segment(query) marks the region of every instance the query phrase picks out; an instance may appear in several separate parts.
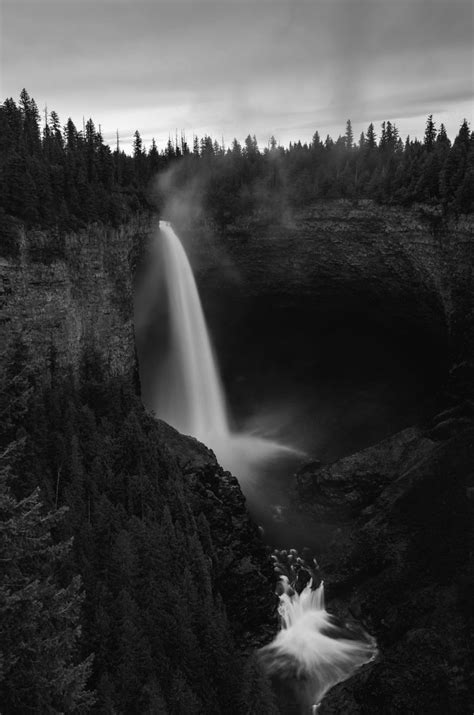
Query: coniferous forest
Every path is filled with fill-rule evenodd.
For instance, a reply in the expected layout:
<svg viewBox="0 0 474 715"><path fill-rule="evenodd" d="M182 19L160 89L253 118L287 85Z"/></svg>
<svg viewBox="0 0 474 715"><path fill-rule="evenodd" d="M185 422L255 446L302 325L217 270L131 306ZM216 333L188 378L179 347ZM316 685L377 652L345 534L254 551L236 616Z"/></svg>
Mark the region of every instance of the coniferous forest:
<svg viewBox="0 0 474 715"><path fill-rule="evenodd" d="M191 147L183 135L159 150L154 140L150 147L144 148L139 131L135 131L132 155L106 144L91 118L79 130L70 118L63 126L56 112L52 111L42 121L35 101L24 88L17 103L9 97L0 108L0 205L2 230L10 239L10 251L15 253L15 220L20 220L29 226L59 230L75 229L95 220L117 225L139 209L162 207L166 200L166 188L155 181L157 176L173 166L173 189L192 187L207 215L222 227L254 213L275 222L287 208L303 206L317 199L371 199L380 203L406 206L416 202L438 205L445 211L467 213L474 210L474 135L465 119L461 124L457 136L451 142L443 125L437 127L432 115L427 118L423 140L400 137L397 127L389 119L376 128L372 123L359 138L353 136L351 121L347 121L345 133L336 139L320 137L316 130L310 144L297 142L281 148L273 137L264 149L259 148L255 136L248 135L243 146L236 140L227 148L209 136L194 137Z"/></svg>
<svg viewBox="0 0 474 715"><path fill-rule="evenodd" d="M0 389L4 408L2 416L0 492L1 563L0 598L0 699L3 713L172 713L275 712L270 690L255 661L242 656L244 629L261 627L268 603L239 602L233 563L237 557L230 528L222 525L223 515L201 497L163 447L155 420L144 412L133 378L107 377L101 358L91 350L82 355L79 378L56 371L53 349L46 376L31 370L27 346L19 338L4 355ZM263 547L249 524L248 542L259 554ZM209 489L219 490L214 473L200 477Z"/></svg>
<svg viewBox="0 0 474 715"><path fill-rule="evenodd" d="M236 499L232 478L216 465L203 464L197 477L164 446L160 424L142 408L138 374L113 375L90 344L82 350L79 366L60 367L52 340L46 369L39 375L24 337L13 335L0 360L1 429L0 464L0 712L4 715L35 713L240 714L265 715L280 712L268 680L251 654L261 643L255 634L267 627L271 633L276 621L268 554L241 501L234 502L232 515L224 511L221 488ZM474 133L464 119L453 141L430 114L420 140L402 137L389 119L354 138L350 119L337 140L314 133L311 144L297 142L283 148L272 138L263 149L250 134L242 146L236 139L227 147L208 136L168 141L167 147L145 146L136 130L131 154L107 144L91 118L81 128L51 112L43 119L34 100L24 88L18 101L7 99L0 108L0 229L3 256L15 260L20 253L20 227L44 230L50 239L42 257L45 263L63 258L63 235L95 223L118 227L140 211L159 211L167 204L169 187L156 178L173 168L173 189L192 190L207 218L222 230L253 217L266 223L282 221L286 213L320 199L372 200L377 203L404 207L418 203L438 208L441 213L456 215L474 212ZM252 577L242 567L243 559L254 556L265 572ZM243 583L254 591L242 601ZM242 543L232 533L237 519Z"/></svg>

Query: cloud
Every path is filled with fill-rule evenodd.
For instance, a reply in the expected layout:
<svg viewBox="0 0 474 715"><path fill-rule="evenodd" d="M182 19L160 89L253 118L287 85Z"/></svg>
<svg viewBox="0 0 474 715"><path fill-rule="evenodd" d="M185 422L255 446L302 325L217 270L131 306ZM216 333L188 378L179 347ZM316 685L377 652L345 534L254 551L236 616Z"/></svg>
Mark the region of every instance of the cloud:
<svg viewBox="0 0 474 715"><path fill-rule="evenodd" d="M267 135L280 131L288 141L288 131L324 125L337 135L348 116L367 122L380 116L406 116L438 107L451 109L472 90L472 8L470 0L256 0L183 0L168 2L148 0L4 0L2 24L2 93L17 96L23 85L42 103L56 109L64 120L70 113L78 124L83 116L92 116L110 135L116 128L130 136L137 127L145 135L163 137L177 129L243 138L249 132Z"/></svg>

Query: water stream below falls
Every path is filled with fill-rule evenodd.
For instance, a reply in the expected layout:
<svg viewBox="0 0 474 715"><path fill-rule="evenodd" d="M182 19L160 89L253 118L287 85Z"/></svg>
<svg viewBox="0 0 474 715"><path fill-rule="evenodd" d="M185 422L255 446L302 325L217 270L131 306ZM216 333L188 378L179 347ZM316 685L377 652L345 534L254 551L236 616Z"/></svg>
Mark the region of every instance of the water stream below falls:
<svg viewBox="0 0 474 715"><path fill-rule="evenodd" d="M183 433L195 437L213 450L222 466L237 476L248 501L250 510L257 522L263 525L267 542L275 546L313 545L314 525L304 521L299 514L292 514L288 491L288 477L303 459L303 453L265 435L232 430L225 396L192 269L183 246L169 222L160 221L157 239L153 246L147 273L140 289L139 310L153 310L156 283L160 282L167 309L166 350L156 367L156 378L147 401L156 415ZM287 678L293 673L304 692L303 699L308 706L316 705L332 685L348 677L358 667L372 658L375 651L374 641L360 630L358 636L344 637L324 607L322 585L315 589L309 582L300 592L284 581L279 593L280 601L281 630L273 642L264 649L262 656L270 674L287 671Z"/></svg>

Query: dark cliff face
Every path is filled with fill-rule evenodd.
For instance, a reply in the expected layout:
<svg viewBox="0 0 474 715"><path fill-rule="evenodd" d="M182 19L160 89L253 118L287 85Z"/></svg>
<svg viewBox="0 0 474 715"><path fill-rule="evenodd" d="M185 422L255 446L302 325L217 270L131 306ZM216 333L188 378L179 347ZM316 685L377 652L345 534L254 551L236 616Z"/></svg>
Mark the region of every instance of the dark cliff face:
<svg viewBox="0 0 474 715"><path fill-rule="evenodd" d="M268 317L280 307L297 310L304 309L305 317L312 316L314 326L347 317L357 320L364 318L372 325L382 325L387 332L403 328L419 330L425 338L446 346L452 367L464 360L474 349L472 322L474 223L472 217L444 218L434 209L419 207L408 209L375 205L371 202L326 201L295 214L284 224L270 226L253 221L245 228L234 228L218 238L190 231L189 240L203 297L215 319L218 333L219 319L225 320L212 305L212 298L221 290L225 307L228 299L232 318L232 303L254 299L250 307L259 310L258 302L265 302Z"/></svg>
<svg viewBox="0 0 474 715"><path fill-rule="evenodd" d="M78 233L67 234L61 238L35 231L22 232L19 257L0 258L2 322L0 326L1 336L5 341L21 335L30 349L31 356L38 368L44 369L52 346L59 365L71 364L77 369L81 351L86 347L94 348L103 358L111 373L124 374L135 369L134 334L131 309L132 299L131 263L135 248L149 229L149 219L139 217L117 229L95 225Z"/></svg>
<svg viewBox="0 0 474 715"><path fill-rule="evenodd" d="M370 202L325 201L290 216L285 222L272 226L253 216L245 226L229 226L225 232L185 225L178 229L191 257L233 413L238 423L269 413L281 413L285 422L281 437L295 440L300 446L326 459L335 459L381 439L424 418L440 408L445 392L464 393L471 383L473 277L472 272L473 218L442 218L435 209L378 206Z"/></svg>
<svg viewBox="0 0 474 715"><path fill-rule="evenodd" d="M438 210L420 206L407 209L377 205L370 201L353 202L337 200L320 202L289 217L285 223L272 226L253 218L246 227L228 227L228 232L219 237L219 246L211 234L192 233L189 237L199 275L223 284L234 278L234 284L241 284L244 295L304 295L320 299L330 311L329 297L351 298L362 303L365 296L392 299L394 315L417 322L435 331L438 323L446 324L451 336L455 331L455 324L460 312L465 312L465 303L460 291L472 281L472 268L467 260L471 256L474 222L471 217L442 217ZM374 304L374 312L383 316L386 312L381 304Z"/></svg>
<svg viewBox="0 0 474 715"><path fill-rule="evenodd" d="M329 694L321 709L323 713L436 712L464 713L472 711L472 602L474 595L474 571L472 559L474 511L473 507L474 413L472 404L465 403L435 417L424 429L410 428L374 446L329 465L309 465L297 475L298 509L311 514L326 538L320 544L320 561L325 577L330 607L363 621L368 629L377 637L380 653L376 661Z"/></svg>
<svg viewBox="0 0 474 715"><path fill-rule="evenodd" d="M472 387L473 331L472 309L473 221L466 218L446 219L424 209L399 209L336 201L321 203L278 226L259 225L256 220L217 237L211 230L182 230L197 273L197 279L232 401L244 413L253 392L256 413L276 384L287 381L284 399L296 388L291 376L301 376L299 388L303 394L319 379L317 395L326 405L318 412L312 399L306 429L311 441L326 407L341 397L339 413L349 415L337 434L350 433L344 445L328 448L325 464L313 462L298 473L295 506L314 520L321 534L320 555L332 605L344 615L348 608L376 634L383 652L379 660L326 698L326 712L395 712L397 707L434 712L464 712L470 683L464 668L469 659L467 608L472 599L472 571L468 553L469 525L472 521L472 405L467 398ZM146 218L115 231L94 230L66 238L61 258L41 261L41 235L27 237L35 251L23 244L20 260L2 260L4 335L24 334L37 369L44 370L52 343L60 364L78 366L80 354L89 346L99 352L110 374L127 374L135 369L130 267L152 227ZM246 512L239 484L219 467L206 449L158 423L160 446L188 485L195 514L203 512L216 538L220 555L212 578L225 601L236 636L247 644L271 610L272 601L264 550ZM356 422L357 413L373 402L363 429ZM384 366L375 392L370 385L382 362ZM334 430L337 420L331 412L325 428ZM436 402L451 409L434 417ZM404 393L402 408L392 395ZM363 451L356 451L383 438L387 439ZM391 400L394 406L384 413L384 405Z"/></svg>
<svg viewBox="0 0 474 715"><path fill-rule="evenodd" d="M427 388L414 399L426 400L424 410L409 412L386 423L380 434L366 432L358 446L349 444L339 453L308 464L296 474L294 508L306 519L310 516L320 540L318 553L327 588L330 607L344 616L351 614L376 635L381 651L376 661L328 695L320 710L327 713L434 712L470 712L472 708L472 623L473 575L472 555L474 426L473 389L474 332L473 217L445 218L420 207L408 210L338 202L320 203L279 227L249 225L239 234L230 232L219 240L218 249L211 239L194 247L199 280L219 345L220 334L230 334L230 345L221 347L231 370L243 363L236 343L246 337L258 356L256 373L264 380L266 368L276 363L271 351L282 349L286 366L279 363L280 374L307 370L317 380L318 371L330 362L340 377L349 374L361 339L365 339L376 359L365 353L370 372L380 369L380 341L387 340L386 356L397 355L397 360L387 363L398 391L414 377ZM316 357L334 337L336 323L343 337L325 363ZM383 421L383 394L372 414ZM405 370L397 377L396 364L405 359ZM211 308L217 294L225 308ZM337 399L329 368L329 392ZM280 332L281 342L270 336ZM243 296L244 308L236 305Z"/></svg>

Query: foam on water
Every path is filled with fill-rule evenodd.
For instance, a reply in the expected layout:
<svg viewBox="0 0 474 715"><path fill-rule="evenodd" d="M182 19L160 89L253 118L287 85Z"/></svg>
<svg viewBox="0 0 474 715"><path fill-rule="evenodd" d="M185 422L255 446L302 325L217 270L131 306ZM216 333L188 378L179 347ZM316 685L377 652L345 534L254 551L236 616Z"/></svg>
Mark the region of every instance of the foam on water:
<svg viewBox="0 0 474 715"><path fill-rule="evenodd" d="M326 611L324 603L324 584L314 589L311 580L299 594L291 585L286 576L282 576L280 582L279 609L281 628L274 640L261 650L262 659L270 675L285 678L292 677L299 685L300 693L307 707L316 707L330 688L351 676L357 668L373 659L377 651L375 640L361 629L353 631L338 623L334 617Z"/></svg>

